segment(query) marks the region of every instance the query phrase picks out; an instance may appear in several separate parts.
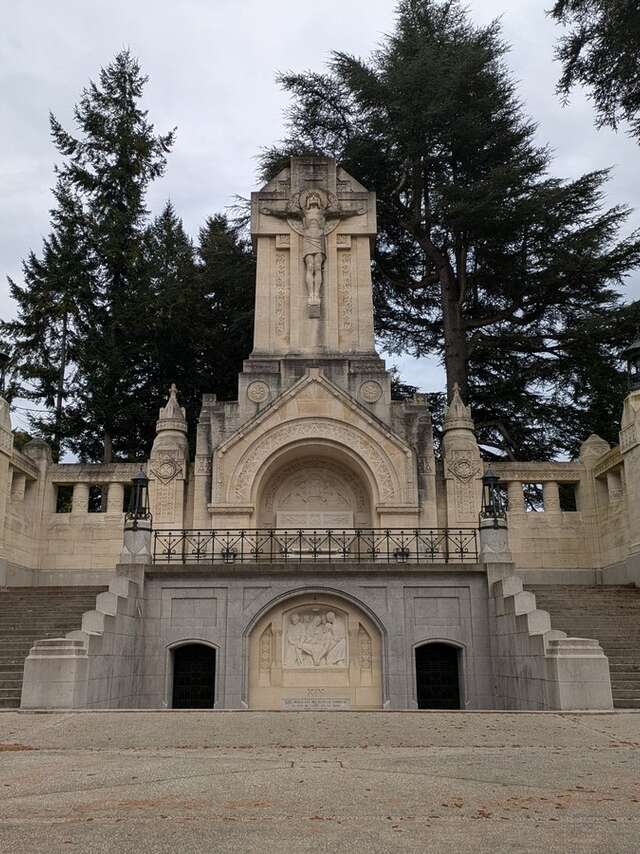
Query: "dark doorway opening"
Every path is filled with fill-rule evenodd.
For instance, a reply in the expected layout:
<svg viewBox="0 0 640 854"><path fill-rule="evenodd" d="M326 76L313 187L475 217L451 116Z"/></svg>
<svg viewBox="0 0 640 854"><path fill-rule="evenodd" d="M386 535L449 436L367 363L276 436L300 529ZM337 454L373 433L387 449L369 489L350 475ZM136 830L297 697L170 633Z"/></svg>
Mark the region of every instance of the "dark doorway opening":
<svg viewBox="0 0 640 854"><path fill-rule="evenodd" d="M213 708L215 699L215 684L216 650L203 644L193 643L173 649L173 684L172 707L176 709L198 709Z"/></svg>
<svg viewBox="0 0 640 854"><path fill-rule="evenodd" d="M460 709L459 658L459 649L451 644L443 643L428 643L416 648L415 653L417 688L417 700L419 709Z"/></svg>

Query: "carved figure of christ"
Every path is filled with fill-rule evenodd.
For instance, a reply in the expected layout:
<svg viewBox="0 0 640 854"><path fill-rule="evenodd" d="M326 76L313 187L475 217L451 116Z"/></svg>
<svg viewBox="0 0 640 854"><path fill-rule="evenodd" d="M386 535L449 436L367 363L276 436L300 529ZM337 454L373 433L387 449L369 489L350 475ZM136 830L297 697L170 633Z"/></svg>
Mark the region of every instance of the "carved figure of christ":
<svg viewBox="0 0 640 854"><path fill-rule="evenodd" d="M300 219L302 224L303 248L303 259L305 266L305 278L308 306L320 307L324 265L326 258L327 219L341 219L364 214L366 207L351 212L335 206L325 205L319 193L309 190L303 205L289 207L285 210L278 210L266 207L261 210L264 214L283 219Z"/></svg>

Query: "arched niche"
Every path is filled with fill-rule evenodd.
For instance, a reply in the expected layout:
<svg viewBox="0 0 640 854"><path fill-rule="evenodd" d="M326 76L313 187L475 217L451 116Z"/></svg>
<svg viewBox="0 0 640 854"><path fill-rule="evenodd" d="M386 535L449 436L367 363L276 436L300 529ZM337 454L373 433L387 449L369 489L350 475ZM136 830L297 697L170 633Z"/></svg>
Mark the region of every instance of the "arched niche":
<svg viewBox="0 0 640 854"><path fill-rule="evenodd" d="M256 498L257 526L263 528L324 528L341 529L370 527L373 523L371 486L366 475L354 460L338 449L325 445L303 446L292 448L280 454L266 466L259 479Z"/></svg>
<svg viewBox="0 0 640 854"><path fill-rule="evenodd" d="M378 709L382 707L382 642L380 632L371 619L357 606L337 595L319 592L301 594L279 602L260 617L251 630L248 639L248 706L254 709Z"/></svg>

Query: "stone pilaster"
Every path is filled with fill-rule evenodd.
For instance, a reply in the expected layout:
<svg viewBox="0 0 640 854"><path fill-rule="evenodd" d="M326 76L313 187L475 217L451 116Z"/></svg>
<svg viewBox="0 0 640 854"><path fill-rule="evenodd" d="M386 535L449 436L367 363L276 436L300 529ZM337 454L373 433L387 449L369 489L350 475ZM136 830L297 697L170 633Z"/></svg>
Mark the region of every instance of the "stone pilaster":
<svg viewBox="0 0 640 854"><path fill-rule="evenodd" d="M446 489L447 526L451 528L460 527L477 527L481 504L483 465L478 444L475 435L470 406L465 406L456 384L452 399L446 410L443 430L444 470Z"/></svg>
<svg viewBox="0 0 640 854"><path fill-rule="evenodd" d="M634 559L640 560L640 390L635 390L628 395L624 403L620 436L620 449L624 463L624 480L626 492L626 501L628 517L628 529L630 534L629 553Z"/></svg>
<svg viewBox="0 0 640 854"><path fill-rule="evenodd" d="M159 417L156 426L156 436L149 459L148 470L150 502L154 528L185 528L186 481L188 468L188 450L187 427L185 410L178 404L176 387L172 384L166 405L160 408Z"/></svg>
<svg viewBox="0 0 640 854"><path fill-rule="evenodd" d="M5 531L7 507L11 485L10 461L13 448L13 437L8 402L0 396L0 587L5 583L6 577Z"/></svg>
<svg viewBox="0 0 640 854"><path fill-rule="evenodd" d="M602 564L602 553L599 534L598 515L599 515L597 483L593 473L594 468L598 462L610 449L609 444L598 435L592 434L580 447L579 459L586 469L579 485L578 497L578 507L585 525L588 551L593 557L595 567L600 568Z"/></svg>

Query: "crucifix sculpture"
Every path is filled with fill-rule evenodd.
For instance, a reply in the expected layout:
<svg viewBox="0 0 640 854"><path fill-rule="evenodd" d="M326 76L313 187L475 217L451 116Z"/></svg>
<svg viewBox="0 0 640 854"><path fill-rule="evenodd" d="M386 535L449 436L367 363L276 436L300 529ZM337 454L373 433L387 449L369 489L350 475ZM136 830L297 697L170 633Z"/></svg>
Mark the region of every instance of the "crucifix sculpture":
<svg viewBox="0 0 640 854"><path fill-rule="evenodd" d="M305 281L307 292L307 301L310 317L320 317L321 297L326 256L326 238L335 228L341 219L366 214L366 207L355 210L346 210L342 208L336 196L321 189L309 189L292 195L284 211L263 206L261 213L287 220L291 228L303 237L302 255L305 266Z"/></svg>

